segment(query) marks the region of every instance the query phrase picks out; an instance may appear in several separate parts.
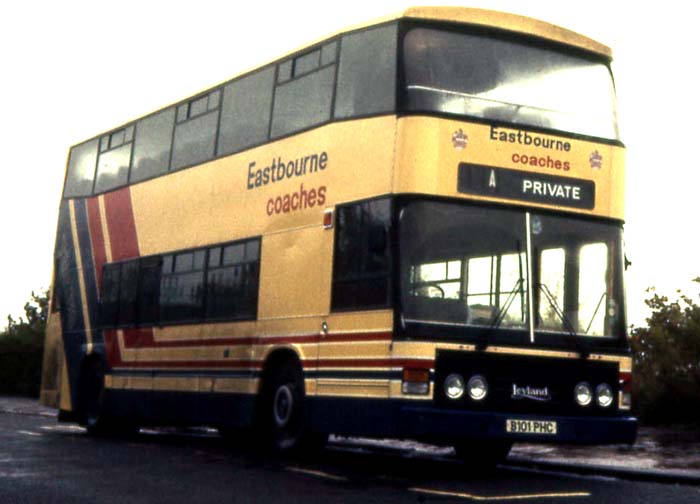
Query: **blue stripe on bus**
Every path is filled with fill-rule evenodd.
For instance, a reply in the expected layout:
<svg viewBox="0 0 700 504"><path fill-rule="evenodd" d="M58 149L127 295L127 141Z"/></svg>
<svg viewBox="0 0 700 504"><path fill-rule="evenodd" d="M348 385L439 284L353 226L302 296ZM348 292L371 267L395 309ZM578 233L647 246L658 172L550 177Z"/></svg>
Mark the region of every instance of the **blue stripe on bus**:
<svg viewBox="0 0 700 504"><path fill-rule="evenodd" d="M154 369L147 370L141 369L127 369L121 368L110 371L110 374L117 376L149 377L190 377L194 376L205 377L241 377L256 378L262 376L262 370L232 370L228 369L216 370L200 368L201 369L181 369L183 370L171 369L164 370ZM344 379L351 380L355 379L394 380L401 380L402 376L402 371L390 371L342 370L324 371L310 370L306 369L303 376L307 379ZM434 373L430 372L430 379L434 381Z"/></svg>
<svg viewBox="0 0 700 504"><path fill-rule="evenodd" d="M305 377L310 378L352 379L401 380L402 378L402 371L371 371L361 370L357 371L351 370L337 370L327 371L321 370L317 371L313 370L305 370ZM434 379L434 371L429 373L431 381Z"/></svg>
<svg viewBox="0 0 700 504"><path fill-rule="evenodd" d="M67 365L70 387L72 404L76 404L76 392L82 358L82 349L85 342L85 322L83 316L82 303L70 214L70 201L64 200L60 205L55 254L56 259L55 288L59 296L59 301L61 308L61 318L64 349Z"/></svg>
<svg viewBox="0 0 700 504"><path fill-rule="evenodd" d="M79 247L83 269L83 278L85 286L85 292L87 304L87 311L91 330L92 328L93 341L96 343L103 343L101 331L97 331L98 315L98 297L96 277L88 219L86 200L77 200L74 202L75 208L75 216Z"/></svg>
<svg viewBox="0 0 700 504"><path fill-rule="evenodd" d="M108 374L115 376L142 377L142 378L163 377L201 377L205 378L209 377L218 378L222 377L249 378L256 378L262 375L262 372L257 370L212 370L208 369L204 370L189 369L185 370L160 370L154 369L147 371L142 369L134 370L120 368L112 370Z"/></svg>

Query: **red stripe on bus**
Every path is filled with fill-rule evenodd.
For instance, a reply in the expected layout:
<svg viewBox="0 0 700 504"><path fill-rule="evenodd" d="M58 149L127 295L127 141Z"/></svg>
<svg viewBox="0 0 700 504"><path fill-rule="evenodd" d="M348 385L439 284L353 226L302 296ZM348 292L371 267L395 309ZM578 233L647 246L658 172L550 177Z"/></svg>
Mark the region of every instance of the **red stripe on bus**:
<svg viewBox="0 0 700 504"><path fill-rule="evenodd" d="M98 295L101 293L102 268L106 261L106 252L104 236L100 215L98 198L94 197L87 200L87 206L88 222L92 245L94 262L95 273Z"/></svg>
<svg viewBox="0 0 700 504"><path fill-rule="evenodd" d="M116 330L104 330L105 352L105 357L110 367L116 367L123 364Z"/></svg>
<svg viewBox="0 0 700 504"><path fill-rule="evenodd" d="M316 361L306 361L314 367L323 368L408 368L431 369L434 365L434 360L430 359L345 359L325 359Z"/></svg>
<svg viewBox="0 0 700 504"><path fill-rule="evenodd" d="M363 333L343 333L321 337L317 335L309 335L265 338L248 338L211 340L205 341L193 340L154 342L152 329L123 329L125 348L168 348L194 346L234 345L253 344L261 345L270 344L291 344L303 341L329 341L327 340L352 342L361 341L387 341L391 339L391 332ZM112 356L109 360L112 367L127 368L222 368L247 368L258 369L262 367L262 361L227 361L224 357L220 360L173 360L151 361L122 361L118 347L110 352L111 343L118 346L118 341L115 331L104 331L108 352ZM434 361L430 359L326 359L320 360L308 359L303 362L303 366L307 368L399 368L408 367L426 369L434 368Z"/></svg>
<svg viewBox="0 0 700 504"><path fill-rule="evenodd" d="M129 187L104 194L104 201L107 223L109 231L112 255L112 261L138 257L139 251L136 229L133 210Z"/></svg>
<svg viewBox="0 0 700 504"><path fill-rule="evenodd" d="M302 362L303 368L316 370L341 368L346 369L384 368L384 369L407 368L430 369L434 367L434 360L430 359L327 359L321 360L307 359ZM179 368L202 368L239 368L262 369L263 361L230 361L223 359L221 360L207 360L195 361L189 360L175 361L121 361L118 366L112 366L120 369L133 368L166 369Z"/></svg>
<svg viewBox="0 0 700 504"><path fill-rule="evenodd" d="M155 341L152 328L145 329L124 329L124 343L126 348L169 348L192 347L206 347L228 345L232 346L255 345L273 345L336 342L391 341L391 332L355 333L337 333L323 336L319 334L310 334L294 336L253 337L231 338L217 338L201 340L188 339L163 341Z"/></svg>
<svg viewBox="0 0 700 504"><path fill-rule="evenodd" d="M120 365L115 368L120 369L137 368L160 369L165 368L169 369L176 368L200 368L204 369L215 368L241 368L262 369L263 363L261 362L251 361L204 360L200 361L122 361Z"/></svg>

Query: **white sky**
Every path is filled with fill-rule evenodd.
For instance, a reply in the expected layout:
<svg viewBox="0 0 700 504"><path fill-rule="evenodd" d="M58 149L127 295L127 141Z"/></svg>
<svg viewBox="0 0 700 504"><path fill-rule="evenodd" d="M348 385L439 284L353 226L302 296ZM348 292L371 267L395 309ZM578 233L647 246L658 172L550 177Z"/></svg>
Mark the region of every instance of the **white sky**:
<svg viewBox="0 0 700 504"><path fill-rule="evenodd" d="M57 215L67 153L71 145L178 100L342 28L401 10L412 3L399 0L340 2L313 2L305 0L274 2L123 0L116 2L70 0L44 1L3 2L0 8L0 95L3 99L0 182L0 328L7 313L19 314L31 291L49 286ZM660 292L674 294L677 287L694 296L698 291L689 280L700 275L695 216L700 198L700 130L698 126L700 78L695 67L697 21L689 3L673 0L647 7L645 2L510 0L471 0L466 6L488 8L535 17L582 33L613 48L622 135L627 147L626 245L633 266L626 272L629 320L636 325L644 324L646 288L655 285ZM422 1L420 5L457 3Z"/></svg>

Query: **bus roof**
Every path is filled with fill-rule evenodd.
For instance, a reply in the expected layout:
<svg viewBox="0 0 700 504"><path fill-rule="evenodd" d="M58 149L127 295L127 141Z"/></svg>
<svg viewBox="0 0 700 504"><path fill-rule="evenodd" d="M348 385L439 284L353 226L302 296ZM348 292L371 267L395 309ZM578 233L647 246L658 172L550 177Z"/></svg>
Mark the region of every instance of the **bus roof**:
<svg viewBox="0 0 700 504"><path fill-rule="evenodd" d="M591 52L610 60L612 59L612 49L607 46L583 35L556 25L533 18L504 12L476 8L445 6L409 7L401 12L349 26L311 41L284 54L274 60L283 59L304 49L320 43L329 38L380 24L403 19L414 19L419 20L461 24L491 28L537 37ZM254 68L268 65L271 61Z"/></svg>
<svg viewBox="0 0 700 504"><path fill-rule="evenodd" d="M513 14L483 9L458 7L411 7L399 14L396 18L408 18L466 24L495 28L517 33L539 37L560 43L577 47L603 56L608 59L612 59L612 52L610 48L585 36L549 23L532 18Z"/></svg>
<svg viewBox="0 0 700 504"><path fill-rule="evenodd" d="M453 23L493 28L519 34L532 36L575 47L598 55L608 60L612 60L612 50L607 46L587 37L556 25L525 16L478 8L437 6L425 7L409 7L401 12L374 19L338 30L304 44L278 56L272 60L264 61L231 77L234 79L253 72L334 37L350 32L403 19L410 19L448 23ZM107 130L91 138L95 138L119 128L134 121L132 120L117 127ZM204 93L223 84L220 82L196 94ZM163 109L179 103L183 100L169 104Z"/></svg>

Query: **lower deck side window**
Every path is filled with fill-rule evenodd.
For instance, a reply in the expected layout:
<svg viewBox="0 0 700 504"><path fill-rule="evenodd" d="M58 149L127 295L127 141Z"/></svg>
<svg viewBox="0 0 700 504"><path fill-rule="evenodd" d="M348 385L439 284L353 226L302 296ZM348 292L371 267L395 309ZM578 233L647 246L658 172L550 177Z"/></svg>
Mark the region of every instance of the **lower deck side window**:
<svg viewBox="0 0 700 504"><path fill-rule="evenodd" d="M333 271L332 310L351 310L383 308L389 306L390 286L390 239L391 199L386 198L347 205L337 209L334 265Z"/></svg>
<svg viewBox="0 0 700 504"><path fill-rule="evenodd" d="M260 259L260 237L248 240L183 252L139 258L103 265L100 303L100 326L105 327L146 326L157 324L225 320L248 320L257 318Z"/></svg>

